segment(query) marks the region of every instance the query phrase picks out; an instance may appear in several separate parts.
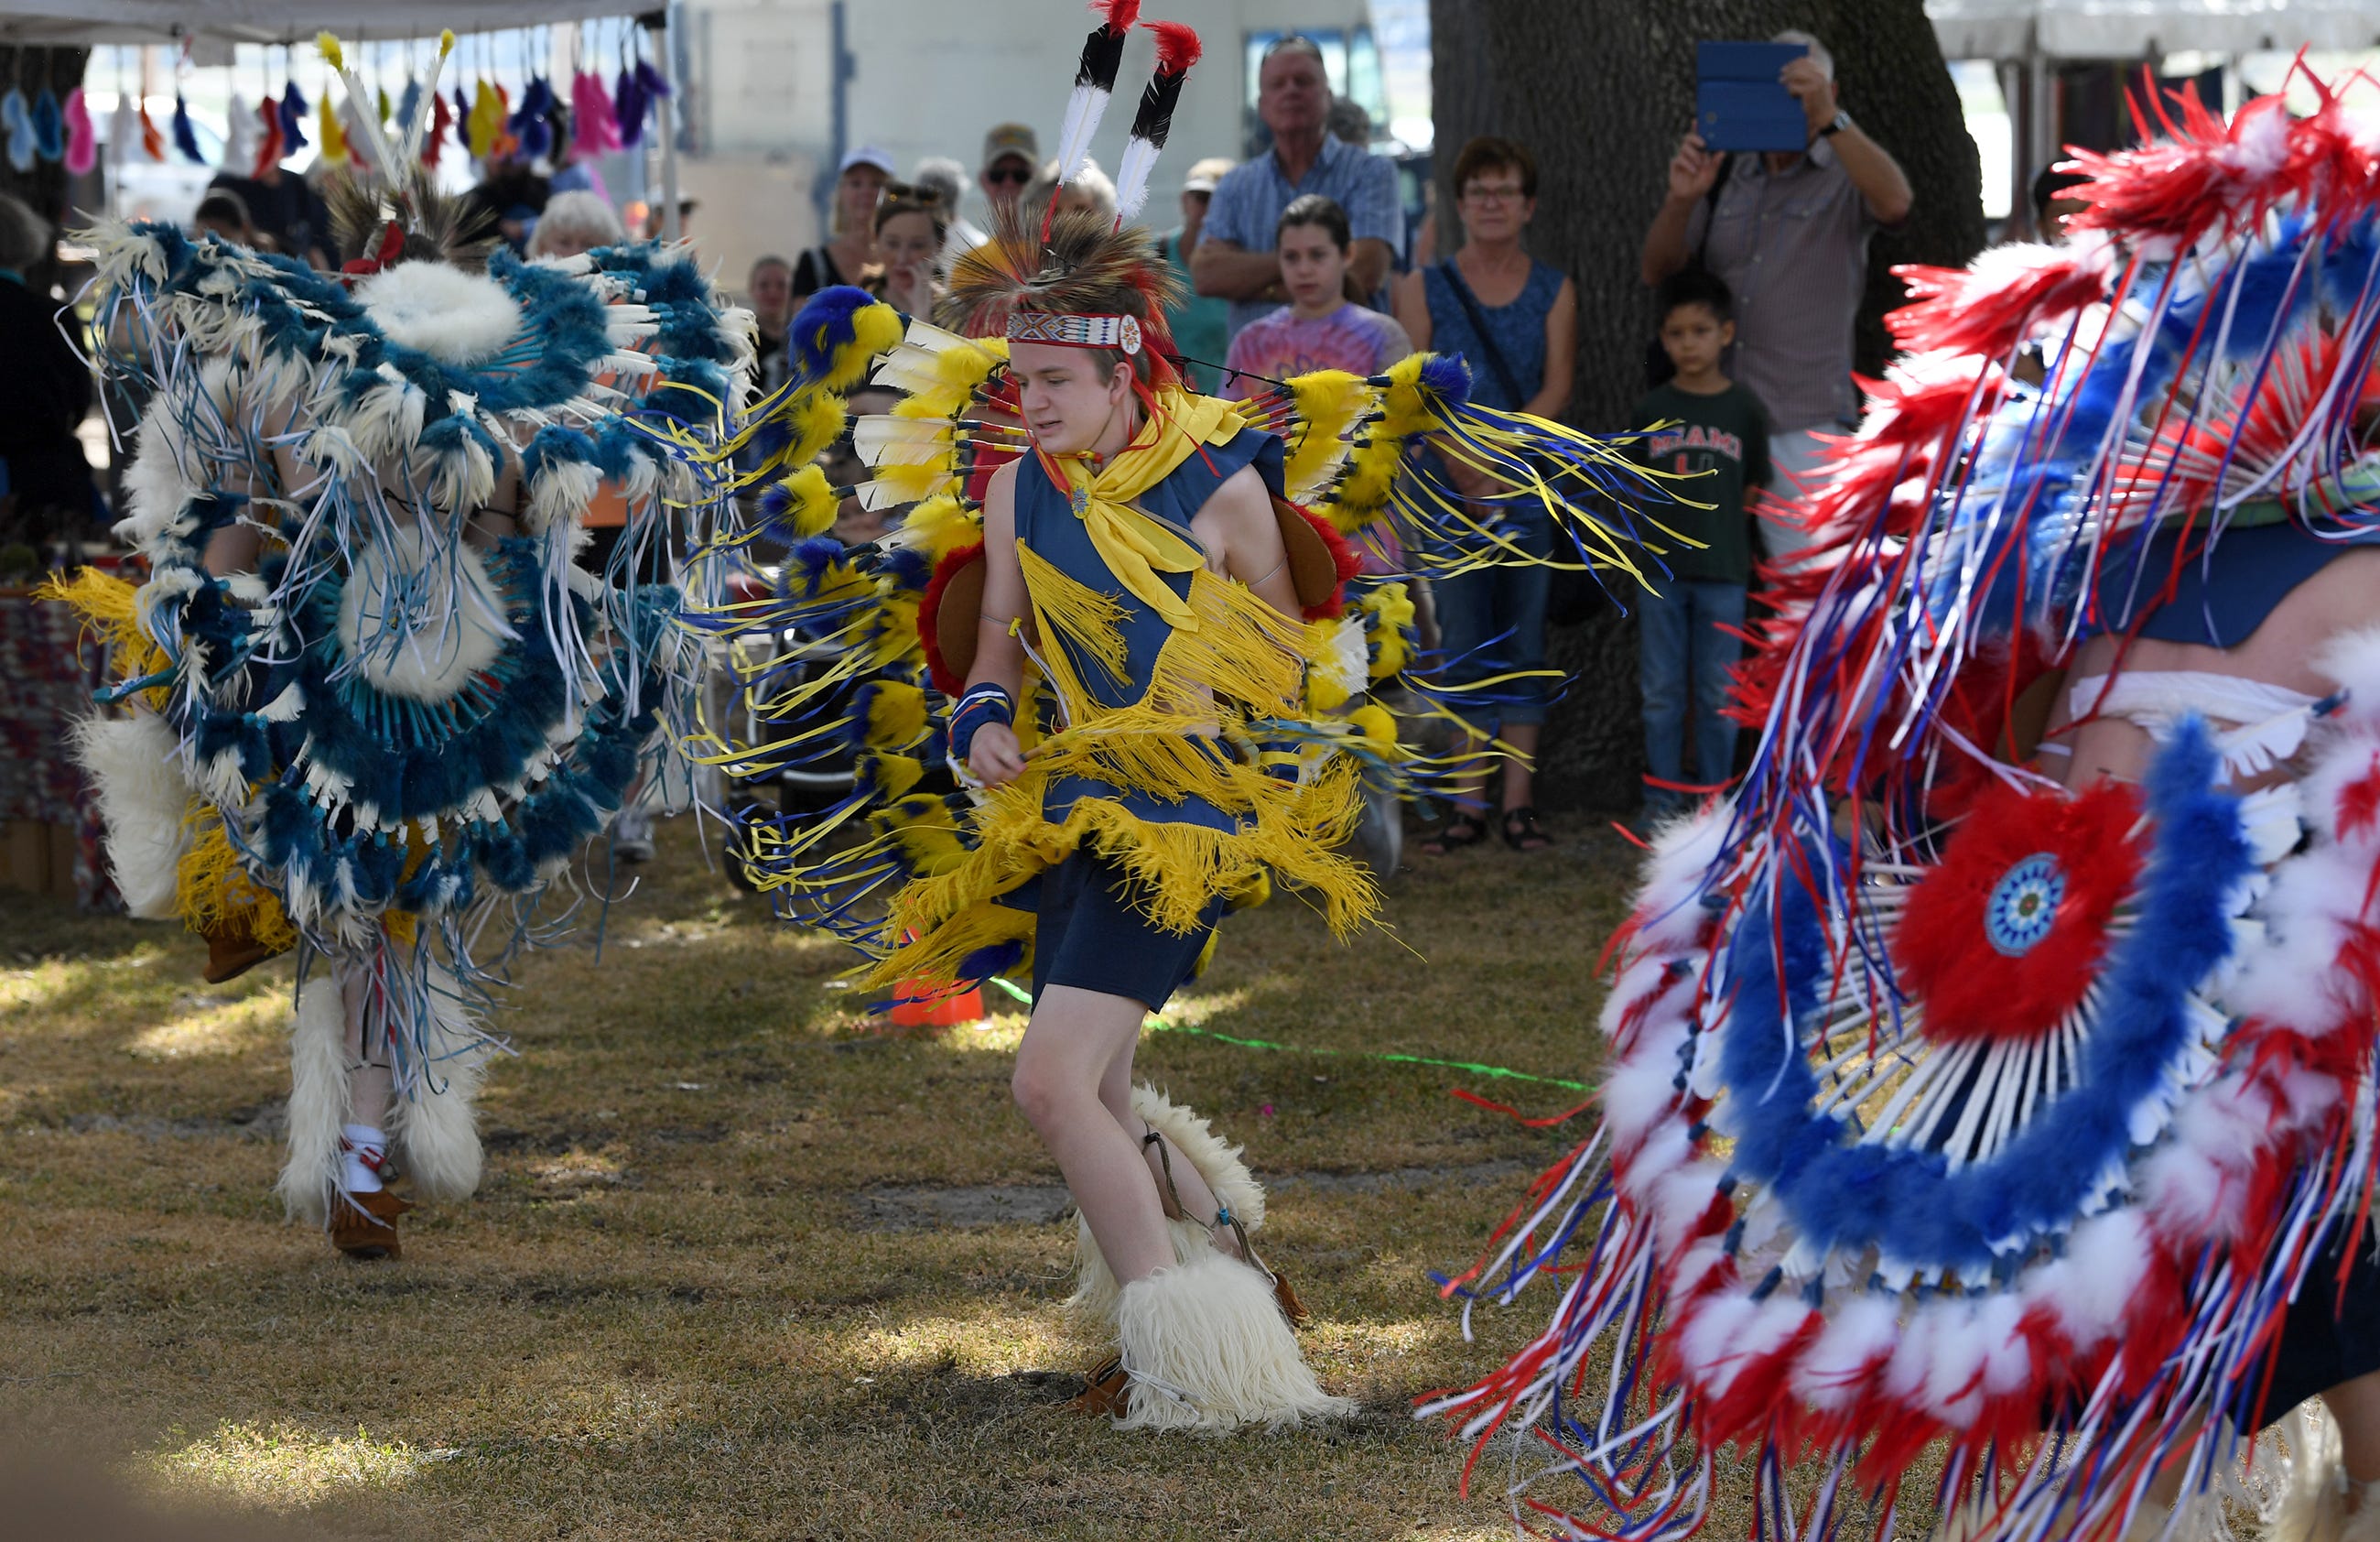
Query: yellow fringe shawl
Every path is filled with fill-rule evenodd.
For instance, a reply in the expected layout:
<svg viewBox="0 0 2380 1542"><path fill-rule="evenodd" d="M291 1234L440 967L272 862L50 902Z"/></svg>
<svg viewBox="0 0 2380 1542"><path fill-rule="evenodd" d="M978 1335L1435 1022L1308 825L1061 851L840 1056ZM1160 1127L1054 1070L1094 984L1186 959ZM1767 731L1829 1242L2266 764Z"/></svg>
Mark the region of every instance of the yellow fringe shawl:
<svg viewBox="0 0 2380 1542"><path fill-rule="evenodd" d="M1366 867L1338 853L1364 811L1359 768L1350 757L1330 757L1291 779L1263 770L1254 719L1300 717L1306 626L1203 566L1193 573L1185 603L1196 624L1168 637L1143 697L1123 707L1105 707L1089 695L1058 639L1070 639L1100 666L1120 669L1124 654L1115 601L1067 577L1020 543L1020 559L1046 644L1035 654L1068 724L1034 747L1021 777L990 792L972 820L978 846L910 882L892 901L892 936L907 938L868 974L871 985L953 979L969 953L1029 934L1032 916L998 901L1087 843L1144 887L1151 923L1176 935L1195 931L1212 899L1240 901L1262 891L1269 875L1307 893L1342 938L1377 913L1380 896ZM1236 828L1142 817L1119 800L1086 796L1055 823L1043 813L1050 786L1074 776L1179 802L1197 799L1236 820ZM1237 755L1215 753L1218 737Z"/></svg>

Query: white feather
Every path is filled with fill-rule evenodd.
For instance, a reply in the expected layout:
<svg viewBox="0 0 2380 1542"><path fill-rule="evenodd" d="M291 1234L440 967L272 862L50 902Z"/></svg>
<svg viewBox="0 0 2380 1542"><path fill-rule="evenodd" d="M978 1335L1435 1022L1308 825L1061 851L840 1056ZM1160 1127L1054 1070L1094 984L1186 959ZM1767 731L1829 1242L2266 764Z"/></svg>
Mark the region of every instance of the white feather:
<svg viewBox="0 0 2380 1542"><path fill-rule="evenodd" d="M1255 1267L1210 1251L1203 1256L1156 1272L1124 1286L1119 1300L1118 1328L1123 1361L1132 1379L1126 1416L1117 1422L1122 1428L1224 1430L1250 1423L1280 1427L1353 1413L1353 1403L1323 1392L1301 1357L1294 1334L1275 1301L1269 1280Z"/></svg>
<svg viewBox="0 0 2380 1542"><path fill-rule="evenodd" d="M397 1101L391 1120L391 1136L402 1143L416 1191L431 1199L451 1200L467 1197L476 1190L481 1176L484 1154L475 1128L474 1103L493 1045L472 1021L451 973L432 964L428 980L428 1018L424 1031L426 1057Z"/></svg>
<svg viewBox="0 0 2380 1542"><path fill-rule="evenodd" d="M291 1037L292 1088L288 1108L287 1156L276 1187L288 1213L318 1225L326 1225L337 1183L342 1131L348 1107L346 1008L337 979L326 971L308 980L297 997Z"/></svg>
<svg viewBox="0 0 2380 1542"><path fill-rule="evenodd" d="M165 919L176 914L178 863L188 839L183 819L191 793L179 770L179 741L169 722L154 714L140 710L128 718L82 717L70 729L75 756L96 786L111 873L130 913L144 919Z"/></svg>
<svg viewBox="0 0 2380 1542"><path fill-rule="evenodd" d="M1072 88L1062 119L1057 152L1060 183L1070 180L1082 169L1093 137L1111 99L1112 92L1089 84L1078 84Z"/></svg>
<svg viewBox="0 0 2380 1542"><path fill-rule="evenodd" d="M390 339L450 364L475 364L502 350L520 331L524 320L520 304L497 280L438 263L404 263L367 276L356 285L356 298L375 325Z"/></svg>
<svg viewBox="0 0 2380 1542"><path fill-rule="evenodd" d="M1116 208L1119 220L1128 222L1140 213L1147 201L1150 177L1160 153L1160 147L1144 137L1130 138L1120 160L1116 176Z"/></svg>

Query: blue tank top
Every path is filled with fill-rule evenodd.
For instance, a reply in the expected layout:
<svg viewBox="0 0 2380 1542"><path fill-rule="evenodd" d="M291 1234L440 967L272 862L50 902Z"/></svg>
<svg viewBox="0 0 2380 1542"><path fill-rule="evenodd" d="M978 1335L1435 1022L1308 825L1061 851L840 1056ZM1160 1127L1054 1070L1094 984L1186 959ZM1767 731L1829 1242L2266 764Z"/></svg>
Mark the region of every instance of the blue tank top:
<svg viewBox="0 0 2380 1542"><path fill-rule="evenodd" d="M1014 501L1018 542L1077 583L1112 597L1122 608L1118 628L1126 648L1125 678L1119 681L1087 654L1045 628L1047 645L1067 649L1074 674L1089 694L1104 707L1128 706L1145 695L1172 628L1115 579L1071 505L1069 495L1036 456L1021 460ZM1245 466L1255 465L1273 496L1282 496L1284 450L1279 438L1257 429L1244 429L1225 444L1202 446L1138 500L1139 508L1188 534L1191 521L1223 483ZM1195 822L1221 829L1234 826L1236 818L1202 803L1170 796L1161 789L1117 788L1078 775L1054 777L1044 798L1044 818L1062 823L1075 802L1086 796L1116 799L1143 819ZM1186 598L1194 574L1158 575L1176 594Z"/></svg>
<svg viewBox="0 0 2380 1542"><path fill-rule="evenodd" d="M1518 412L1543 386L1546 368L1547 320L1564 279L1561 271L1534 260L1522 290L1510 304L1495 307L1471 297L1522 394L1514 398L1506 388L1454 286L1463 283L1451 258L1423 270L1426 296L1431 324L1430 350L1443 354L1461 354L1471 367L1473 404Z"/></svg>

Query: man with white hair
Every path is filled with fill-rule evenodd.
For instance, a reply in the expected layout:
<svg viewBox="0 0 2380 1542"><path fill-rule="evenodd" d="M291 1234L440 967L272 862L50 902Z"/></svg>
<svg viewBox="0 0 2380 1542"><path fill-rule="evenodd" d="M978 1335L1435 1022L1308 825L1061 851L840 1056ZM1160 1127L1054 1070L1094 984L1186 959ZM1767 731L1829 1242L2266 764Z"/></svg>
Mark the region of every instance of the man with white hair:
<svg viewBox="0 0 2380 1542"><path fill-rule="evenodd" d="M1771 467L1784 474L1776 490L1785 496L1816 467L1823 435L1843 432L1856 422L1857 405L1852 379L1853 323L1866 287L1867 243L1875 229L1904 221L1913 202L1910 184L1891 155L1863 131L1838 102L1831 54L1810 33L1788 30L1773 41L1804 45L1808 53L1785 66L1779 80L1804 110L1808 137L1803 150L1727 155L1712 153L1696 133L1688 133L1669 166L1667 197L1644 239L1641 276L1651 287L1695 262L1723 281L1734 297L1735 352L1730 374L1757 395L1769 415ZM1804 533L1767 524L1763 532L1772 560L1789 560L1808 544Z"/></svg>
<svg viewBox="0 0 2380 1542"><path fill-rule="evenodd" d="M929 156L918 160L909 178L913 186L933 193L945 218L946 237L940 267L944 270L956 255L975 249L988 239L986 233L965 217L962 210L967 179L965 165L953 157Z"/></svg>

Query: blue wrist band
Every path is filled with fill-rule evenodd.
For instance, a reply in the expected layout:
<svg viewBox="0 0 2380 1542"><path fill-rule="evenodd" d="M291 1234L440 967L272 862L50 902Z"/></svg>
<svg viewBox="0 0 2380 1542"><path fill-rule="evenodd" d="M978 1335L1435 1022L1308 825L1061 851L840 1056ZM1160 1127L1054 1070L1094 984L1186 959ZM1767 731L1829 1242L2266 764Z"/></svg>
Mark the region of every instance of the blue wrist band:
<svg viewBox="0 0 2380 1542"><path fill-rule="evenodd" d="M966 691L953 710L950 729L951 753L953 759L964 765L968 759L976 734L987 724L996 722L1007 727L1014 724L1014 702L1008 692L997 684L984 683Z"/></svg>

